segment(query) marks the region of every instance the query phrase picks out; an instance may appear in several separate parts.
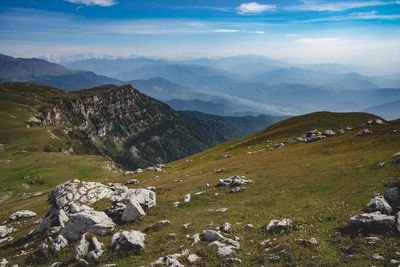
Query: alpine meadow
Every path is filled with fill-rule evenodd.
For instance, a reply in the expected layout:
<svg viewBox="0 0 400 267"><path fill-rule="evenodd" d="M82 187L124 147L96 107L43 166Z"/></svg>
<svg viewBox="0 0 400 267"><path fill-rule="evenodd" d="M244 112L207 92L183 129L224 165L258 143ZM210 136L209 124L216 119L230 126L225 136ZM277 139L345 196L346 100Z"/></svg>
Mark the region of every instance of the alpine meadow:
<svg viewBox="0 0 400 267"><path fill-rule="evenodd" d="M137 266L400 266L400 2L393 0L265 0L254 2L239 0L170 0L2 0L0 7L0 267Z"/></svg>

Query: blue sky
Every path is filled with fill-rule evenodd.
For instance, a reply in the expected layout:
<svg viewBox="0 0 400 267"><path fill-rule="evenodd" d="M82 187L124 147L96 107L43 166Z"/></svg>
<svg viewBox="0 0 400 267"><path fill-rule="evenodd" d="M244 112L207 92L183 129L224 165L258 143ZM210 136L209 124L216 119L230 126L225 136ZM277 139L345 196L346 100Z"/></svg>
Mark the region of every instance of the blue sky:
<svg viewBox="0 0 400 267"><path fill-rule="evenodd" d="M29 57L48 55L55 56L77 54L109 55L120 56L137 55L176 58L200 57L204 56L213 57L246 54L257 54L275 58L308 62L334 62L376 65L394 72L400 70L400 1L393 0L355 1L305 0L272 0L266 1L206 0L36 0L1 0L0 5L0 52L14 56Z"/></svg>

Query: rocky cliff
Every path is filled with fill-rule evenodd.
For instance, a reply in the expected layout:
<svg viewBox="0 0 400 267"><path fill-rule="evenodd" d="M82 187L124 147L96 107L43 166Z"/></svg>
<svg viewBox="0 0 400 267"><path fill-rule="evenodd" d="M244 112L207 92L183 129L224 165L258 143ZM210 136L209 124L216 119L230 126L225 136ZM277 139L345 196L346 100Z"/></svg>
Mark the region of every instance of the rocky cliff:
<svg viewBox="0 0 400 267"><path fill-rule="evenodd" d="M29 107L34 114L26 121L27 127L61 127L65 133L75 130L79 130L86 134L90 140L115 161L129 169L175 160L203 150L225 141L249 134L265 127L282 118L268 116L233 118L228 118L198 113L176 112L167 105L141 93L130 85L120 86L106 85L90 89L72 92L54 89L49 89L38 96L38 92L30 96L43 102L39 104L33 104ZM6 83L7 90L20 90L22 83ZM35 87L33 83L28 85Z"/></svg>

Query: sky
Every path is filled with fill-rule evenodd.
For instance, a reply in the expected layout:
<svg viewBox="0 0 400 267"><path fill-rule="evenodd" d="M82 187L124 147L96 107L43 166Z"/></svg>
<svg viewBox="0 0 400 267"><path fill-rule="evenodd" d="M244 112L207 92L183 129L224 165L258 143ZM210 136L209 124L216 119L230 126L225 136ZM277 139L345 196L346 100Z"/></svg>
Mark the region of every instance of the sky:
<svg viewBox="0 0 400 267"><path fill-rule="evenodd" d="M250 54L261 55L276 59L306 63L328 62L366 65L378 67L393 73L400 71L400 1L396 0L337 1L325 0L275 0L257 1L217 0L123 0L0 0L0 53L18 57L34 57L47 56L55 60L64 56L127 56L134 55L152 57L175 58L219 57Z"/></svg>

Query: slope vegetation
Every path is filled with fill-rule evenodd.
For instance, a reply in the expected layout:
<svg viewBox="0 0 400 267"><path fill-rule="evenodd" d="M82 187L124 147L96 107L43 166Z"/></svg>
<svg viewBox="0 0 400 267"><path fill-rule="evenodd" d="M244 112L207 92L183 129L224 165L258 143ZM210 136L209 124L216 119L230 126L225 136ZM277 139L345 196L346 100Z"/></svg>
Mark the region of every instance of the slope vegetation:
<svg viewBox="0 0 400 267"><path fill-rule="evenodd" d="M118 223L114 231L133 229L146 232L146 248L141 250L113 252L109 247L111 234L97 237L105 244L105 252L94 265L113 263L118 266L147 265L160 257L187 249L201 257L194 266L232 266L232 257L240 259L243 266L277 265L329 266L346 265L353 266L388 265L391 260L400 260L397 251L398 235L391 231L371 236L379 238L373 243L368 243L369 234L353 233L346 231L349 217L363 212L365 205L375 193L385 193L384 184L398 180L400 168L393 154L400 151L400 120L386 122L382 125L366 122L380 118L364 113L340 113L318 112L281 121L258 133L222 144L184 159L166 164L164 172L144 171L133 175L109 178L109 181L125 183L127 179L137 179L140 183L128 187L143 188L154 185L157 196L157 205L146 211L146 215L139 222L122 224ZM35 219L25 220L24 228L14 225L19 230L11 235L15 238L13 245L3 245L0 254L11 262L23 265L33 263L46 266L55 261L66 262L70 265L76 264L74 242L60 252L44 258L37 253L37 247L44 239L44 235L36 234L27 237L27 233L39 226L32 224ZM231 228L222 233L225 237L237 240L240 244L229 257L222 257L218 255L216 246L209 246L210 242L202 241L192 246L192 241L189 237L206 229L215 229L227 222L231 224ZM44 196L39 196L34 200L10 199L3 204L0 219L7 220L10 214L20 209L30 209L38 213L38 217L44 218L47 209ZM329 137L313 142L291 142L277 148L275 144L304 135L309 130L343 129L350 126L343 134ZM244 175L253 182L243 186L239 192L231 193L230 187L215 187L219 180L234 175ZM273 219L291 218L293 225L289 230L273 232L266 230L266 226ZM96 204L96 209L105 210L111 205L106 201ZM147 228L161 220L170 220L171 224ZM368 129L372 134L355 136L361 129ZM28 250L28 255L13 258L22 249ZM193 193L190 202L184 203L182 198L189 193ZM188 265L187 255L177 259L183 264ZM385 162L384 167L376 167L379 162ZM219 212L219 208L226 208L226 212ZM317 242L308 242L313 237ZM26 243L31 244L24 249Z"/></svg>

